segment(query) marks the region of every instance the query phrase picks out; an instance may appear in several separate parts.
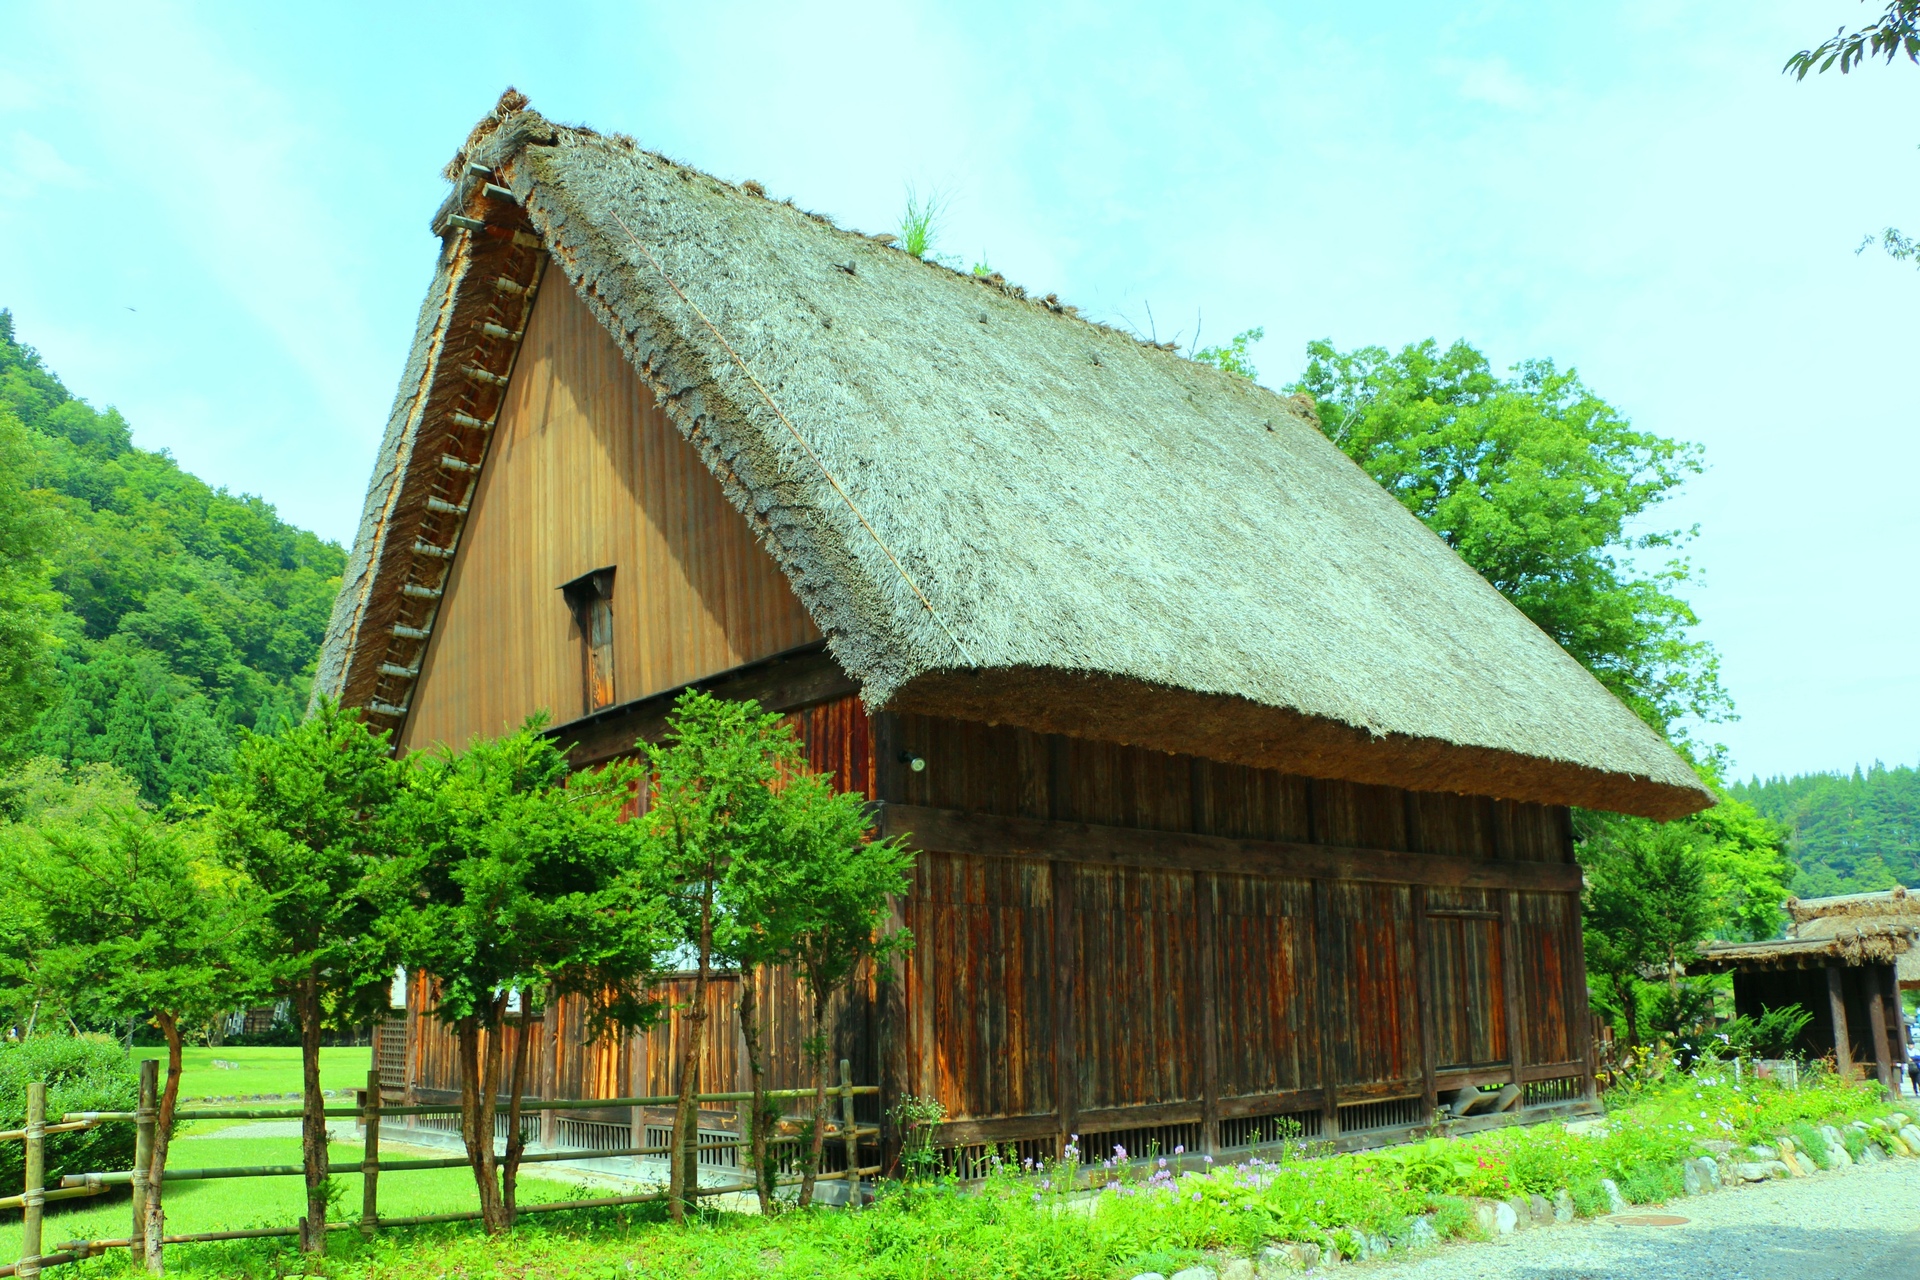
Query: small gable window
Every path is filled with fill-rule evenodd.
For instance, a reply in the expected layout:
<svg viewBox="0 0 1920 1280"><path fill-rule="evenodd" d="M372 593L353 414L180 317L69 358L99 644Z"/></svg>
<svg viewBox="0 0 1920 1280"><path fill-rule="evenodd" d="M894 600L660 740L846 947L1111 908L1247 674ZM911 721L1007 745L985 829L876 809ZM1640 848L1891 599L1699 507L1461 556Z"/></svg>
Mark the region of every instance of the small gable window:
<svg viewBox="0 0 1920 1280"><path fill-rule="evenodd" d="M565 584L560 588L574 616L582 642L582 666L584 690L584 714L612 705L615 699L613 619L611 601L615 571L612 566L594 570Z"/></svg>

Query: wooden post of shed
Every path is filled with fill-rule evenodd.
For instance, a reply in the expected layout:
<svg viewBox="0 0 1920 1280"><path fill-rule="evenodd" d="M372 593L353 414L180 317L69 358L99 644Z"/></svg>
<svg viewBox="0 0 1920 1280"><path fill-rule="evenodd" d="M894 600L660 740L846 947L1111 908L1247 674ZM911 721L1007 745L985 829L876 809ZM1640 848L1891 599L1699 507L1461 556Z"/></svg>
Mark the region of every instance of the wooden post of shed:
<svg viewBox="0 0 1920 1280"><path fill-rule="evenodd" d="M1882 986L1888 1002L1888 1014L1891 1020L1894 1083L1897 1089L1911 1050L1906 1037L1906 1022L1899 989L1897 963L1891 963L1881 967Z"/></svg>
<svg viewBox="0 0 1920 1280"><path fill-rule="evenodd" d="M1884 1000L1883 984L1874 980L1879 975L1870 973L1864 975L1867 979L1867 1002L1876 1073L1883 1086L1892 1091L1895 1087L1889 1053L1887 1017Z"/></svg>
<svg viewBox="0 0 1920 1280"><path fill-rule="evenodd" d="M1318 1007L1322 1012L1316 1029L1323 1096L1322 1103L1322 1138L1330 1140L1339 1137L1338 1078L1338 1061L1333 1042L1329 1014L1333 1006L1332 947L1327 885L1324 881L1315 878L1313 885L1315 916L1315 978Z"/></svg>
<svg viewBox="0 0 1920 1280"><path fill-rule="evenodd" d="M1500 920L1502 997L1504 1002L1507 1049L1513 1087L1522 1090L1522 1105L1524 1105L1524 1083L1522 1073L1525 1037L1524 1018L1519 980L1519 968L1521 953L1517 892L1509 890L1498 894Z"/></svg>
<svg viewBox="0 0 1920 1280"><path fill-rule="evenodd" d="M1074 909L1074 881L1072 865L1055 859L1050 866L1053 913L1054 945L1056 949L1054 993L1055 1055L1055 1090L1063 1146L1073 1138L1078 1124L1078 1076L1074 1017L1077 974L1069 959L1077 954L1077 925ZM920 1031L930 1045L932 1034L930 1008ZM922 1062L929 1055L923 1049Z"/></svg>
<svg viewBox="0 0 1920 1280"><path fill-rule="evenodd" d="M1843 984L1844 976L1840 966L1829 964L1826 969L1830 1016L1835 1049L1836 1068L1842 1080L1851 1080L1853 1075L1852 1048L1848 1026Z"/></svg>

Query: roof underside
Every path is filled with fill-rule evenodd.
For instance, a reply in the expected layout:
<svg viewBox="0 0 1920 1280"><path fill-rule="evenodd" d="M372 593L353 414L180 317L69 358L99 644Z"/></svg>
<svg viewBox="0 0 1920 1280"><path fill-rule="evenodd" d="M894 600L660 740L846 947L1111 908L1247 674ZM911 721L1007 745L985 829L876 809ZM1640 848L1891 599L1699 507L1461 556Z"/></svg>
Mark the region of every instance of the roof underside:
<svg viewBox="0 0 1920 1280"><path fill-rule="evenodd" d="M490 199L468 178L435 223L448 241L379 466L316 688L365 704L406 570L391 550L413 536L404 522L419 457L429 451L463 298L481 290L469 260L511 227L536 235L751 523L869 703L1112 739L1324 776L1672 817L1706 806L1712 797L1668 746L1328 441L1290 400L998 284L951 271L632 146L505 108L478 128L460 162L483 164L514 197ZM487 228L460 231L447 214L485 220Z"/></svg>

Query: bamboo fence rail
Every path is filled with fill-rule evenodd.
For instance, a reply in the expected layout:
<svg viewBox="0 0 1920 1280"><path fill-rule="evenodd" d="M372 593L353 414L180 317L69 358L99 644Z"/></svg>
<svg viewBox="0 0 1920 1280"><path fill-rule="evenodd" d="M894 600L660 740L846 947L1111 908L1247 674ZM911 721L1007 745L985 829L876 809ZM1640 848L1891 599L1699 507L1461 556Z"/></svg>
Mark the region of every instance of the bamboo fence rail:
<svg viewBox="0 0 1920 1280"><path fill-rule="evenodd" d="M0 1277L36 1278L44 1269L126 1247L139 1261L145 1250L144 1228L154 1133L158 1117L157 1061L142 1062L139 1105L133 1112L75 1112L47 1125L45 1083L28 1084L26 1128L0 1132L0 1140L26 1142L24 1193L0 1199L0 1210L23 1209L24 1222L20 1260L0 1266ZM467 1167L467 1157L382 1159L379 1153L381 1122L386 1118L460 1113L459 1104L383 1106L378 1069L370 1071L362 1106L324 1108L324 1115L363 1121L363 1157L357 1161L329 1161L328 1175L358 1173L363 1176L362 1210L359 1219L326 1223L325 1230L358 1230L367 1235L384 1228L479 1220L479 1210L383 1218L378 1211L378 1174L385 1172ZM110 1123L135 1124L135 1161L132 1170L65 1175L56 1189L45 1187L45 1138L50 1134L83 1130ZM132 1187L132 1228L127 1238L68 1241L43 1254L44 1207L47 1203L102 1194L122 1186ZM844 1144L846 1170L815 1174L815 1182L844 1181L879 1175L880 1166L859 1166L858 1141L879 1135L879 1126L856 1123L853 1099L878 1094L878 1087L853 1085L849 1060L840 1061L840 1083L826 1091L840 1102L839 1124L828 1132ZM161 1182L302 1175L302 1164L161 1170ZM670 1145L600 1150L560 1150L522 1155L520 1164L676 1155ZM161 1245L283 1237L305 1237L309 1226L304 1218L292 1226L160 1236ZM518 1214L642 1204L665 1200L667 1191L660 1189L633 1194L518 1206ZM299 1118L305 1113L298 1107L175 1110L175 1120ZM665 1106L678 1102L675 1096L580 1100L538 1100L538 1110ZM695 1152L740 1148L751 1143L747 1136L718 1141L695 1134ZM700 1197L754 1192L753 1183L690 1188L689 1196ZM815 1089L766 1090L768 1100L791 1101L818 1097ZM696 1094L700 1104L751 1101L751 1092ZM769 1147L797 1144L801 1135L770 1137ZM802 1174L776 1176L775 1187L795 1186ZM846 1207L858 1207L858 1188L850 1188Z"/></svg>

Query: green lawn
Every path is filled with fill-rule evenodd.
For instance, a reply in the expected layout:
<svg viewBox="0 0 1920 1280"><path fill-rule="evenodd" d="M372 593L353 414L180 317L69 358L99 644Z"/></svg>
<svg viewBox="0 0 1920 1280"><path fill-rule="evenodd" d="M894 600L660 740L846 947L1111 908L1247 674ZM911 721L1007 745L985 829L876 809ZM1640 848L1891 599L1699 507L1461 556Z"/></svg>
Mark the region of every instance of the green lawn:
<svg viewBox="0 0 1920 1280"><path fill-rule="evenodd" d="M302 1090L301 1050L297 1047L189 1048L183 1049L182 1099L197 1099L297 1094ZM325 1048L321 1050L321 1085L326 1090L348 1090L364 1086L371 1063L371 1047ZM165 1062L165 1046L136 1046L133 1051L135 1059L155 1058ZM215 1067L215 1061L237 1064L233 1067Z"/></svg>
<svg viewBox="0 0 1920 1280"><path fill-rule="evenodd" d="M297 1175L265 1178L237 1178L170 1183L166 1193L167 1225L170 1233L292 1226L305 1211L302 1181ZM187 1123L169 1149L169 1168L199 1168L300 1163L300 1143L296 1137L225 1139L216 1136L192 1137L235 1127L229 1122ZM476 1209L477 1199L471 1174L465 1168L385 1172L380 1181L381 1214L396 1217ZM70 1239L126 1238L130 1227L130 1199L126 1191L102 1197L48 1206L43 1237L48 1247ZM525 1203L539 1203L582 1194L569 1185L522 1175L520 1199ZM358 1218L362 1201L362 1179L355 1173L337 1178L343 1190L334 1213L336 1220ZM0 1223L0 1261L19 1256L20 1216L8 1213ZM363 1152L357 1144L334 1143L330 1153L334 1161L357 1161ZM389 1152L389 1158L408 1158L429 1152ZM459 1154L452 1150L430 1154Z"/></svg>

